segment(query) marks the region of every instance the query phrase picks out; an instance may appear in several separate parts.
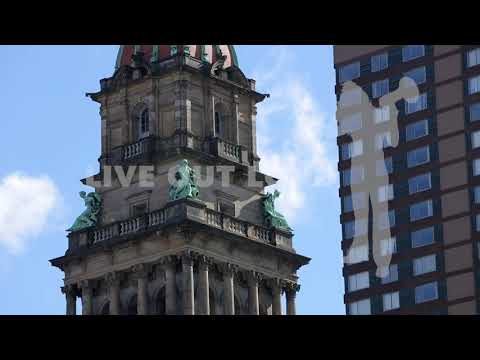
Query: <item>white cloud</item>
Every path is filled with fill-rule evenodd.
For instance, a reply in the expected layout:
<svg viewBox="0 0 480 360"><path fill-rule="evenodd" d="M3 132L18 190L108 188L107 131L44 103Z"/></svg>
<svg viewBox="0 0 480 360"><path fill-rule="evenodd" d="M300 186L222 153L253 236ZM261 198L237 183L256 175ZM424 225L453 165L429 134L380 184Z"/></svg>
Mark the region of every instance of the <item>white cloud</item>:
<svg viewBox="0 0 480 360"><path fill-rule="evenodd" d="M34 238L38 235L45 229L47 218L52 211L59 203L60 194L55 185L47 176L33 177L20 173L13 173L0 180L0 245L6 248L9 253L14 254L20 254L25 248L29 239Z"/></svg>
<svg viewBox="0 0 480 360"><path fill-rule="evenodd" d="M336 146L335 142L336 126L335 115L328 116L321 111L320 106L306 83L303 79L304 75L296 70L290 71L290 60L294 57L287 46L274 47L267 61L272 65L267 71L264 65L258 68L266 71L265 75L261 75L262 70L256 71L258 88L272 93L270 98L258 106L257 137L261 170L267 174L279 178L278 184L272 187L278 189L282 194L278 201L278 207L289 220L294 221L298 210L305 206L306 193L313 186L331 186L337 184L336 159ZM292 131L280 137L272 138L271 134L278 127L279 121L291 121L285 126Z"/></svg>

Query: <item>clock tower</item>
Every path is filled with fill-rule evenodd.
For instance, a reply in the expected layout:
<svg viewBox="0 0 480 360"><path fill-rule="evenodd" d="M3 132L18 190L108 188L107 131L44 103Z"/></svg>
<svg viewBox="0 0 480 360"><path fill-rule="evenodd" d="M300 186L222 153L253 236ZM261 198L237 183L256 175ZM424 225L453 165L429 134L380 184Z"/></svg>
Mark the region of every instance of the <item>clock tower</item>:
<svg viewBox="0 0 480 360"><path fill-rule="evenodd" d="M311 260L296 253L292 245L293 232L284 217L275 208L275 199L281 194L265 192L265 188L278 180L260 172L256 141L256 106L269 95L257 92L254 80L246 78L240 69L234 47L230 45L126 45L120 47L113 76L100 80L100 91L86 94L100 105L101 149L98 173L81 181L92 188L90 193L81 192L86 209L68 230L68 248L65 255L51 260L52 265L63 271L67 315L76 315L76 298L81 297L83 315L104 314L233 315L245 314L282 315L282 298L285 293L286 314L295 314L295 294L299 290L297 270Z"/></svg>

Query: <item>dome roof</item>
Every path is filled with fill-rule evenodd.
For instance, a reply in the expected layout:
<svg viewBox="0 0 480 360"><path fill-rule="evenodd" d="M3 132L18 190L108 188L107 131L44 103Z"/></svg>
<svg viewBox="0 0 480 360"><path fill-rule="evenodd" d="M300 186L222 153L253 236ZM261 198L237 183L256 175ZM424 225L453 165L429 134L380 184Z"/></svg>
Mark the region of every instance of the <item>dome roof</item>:
<svg viewBox="0 0 480 360"><path fill-rule="evenodd" d="M188 54L192 57L211 63L215 63L222 55L226 57L224 65L225 68L232 66L238 67L238 63L233 45L120 45L115 68L117 69L121 66L126 65L130 65L132 62L132 55L135 53L142 52L146 60L150 62L161 61L170 57L176 54Z"/></svg>

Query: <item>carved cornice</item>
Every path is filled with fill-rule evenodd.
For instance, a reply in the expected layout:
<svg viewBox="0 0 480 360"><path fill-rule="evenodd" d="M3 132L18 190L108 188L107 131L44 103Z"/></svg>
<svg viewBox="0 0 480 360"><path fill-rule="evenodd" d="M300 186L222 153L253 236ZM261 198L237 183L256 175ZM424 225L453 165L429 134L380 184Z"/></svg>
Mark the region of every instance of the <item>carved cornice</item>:
<svg viewBox="0 0 480 360"><path fill-rule="evenodd" d="M284 285L284 281L278 278L271 278L265 280L265 283L269 289L273 292L279 291L282 292L282 289Z"/></svg>
<svg viewBox="0 0 480 360"><path fill-rule="evenodd" d="M184 250L180 255L181 260L182 264L189 265L193 265L196 255L192 250Z"/></svg>
<svg viewBox="0 0 480 360"><path fill-rule="evenodd" d="M244 275L248 285L257 285L257 287L260 283L264 278L264 277L261 273L251 270L247 270L249 271L244 271Z"/></svg>
<svg viewBox="0 0 480 360"><path fill-rule="evenodd" d="M118 272L109 272L111 273L107 273L104 277L105 283L106 281L107 286L111 287L114 286L119 286L121 279L123 274L122 274Z"/></svg>
<svg viewBox="0 0 480 360"><path fill-rule="evenodd" d="M95 284L93 280L81 280L77 285L81 292L83 294L88 293L86 294L91 294L95 285Z"/></svg>
<svg viewBox="0 0 480 360"><path fill-rule="evenodd" d="M66 285L61 287L61 289L62 293L67 295L70 296L77 296L78 290L76 285L70 284L72 285Z"/></svg>
<svg viewBox="0 0 480 360"><path fill-rule="evenodd" d="M197 263L200 270L208 270L210 266L214 263L214 259L211 258L202 254L197 253L196 255L195 253L195 259Z"/></svg>
<svg viewBox="0 0 480 360"><path fill-rule="evenodd" d="M283 287L284 291L293 295L295 295L300 289L300 285L297 283L289 281L284 281L284 283Z"/></svg>
<svg viewBox="0 0 480 360"><path fill-rule="evenodd" d="M141 278L145 278L147 277L151 267L152 266L142 263L138 264L137 264L131 267L131 271L134 278L137 279Z"/></svg>
<svg viewBox="0 0 480 360"><path fill-rule="evenodd" d="M178 263L179 259L180 258L176 255L169 255L160 259L159 263L163 266L174 266Z"/></svg>
<svg viewBox="0 0 480 360"><path fill-rule="evenodd" d="M230 263L219 263L221 264L217 264L218 269L221 274L231 276L232 276L239 272L237 271L239 270L238 266Z"/></svg>

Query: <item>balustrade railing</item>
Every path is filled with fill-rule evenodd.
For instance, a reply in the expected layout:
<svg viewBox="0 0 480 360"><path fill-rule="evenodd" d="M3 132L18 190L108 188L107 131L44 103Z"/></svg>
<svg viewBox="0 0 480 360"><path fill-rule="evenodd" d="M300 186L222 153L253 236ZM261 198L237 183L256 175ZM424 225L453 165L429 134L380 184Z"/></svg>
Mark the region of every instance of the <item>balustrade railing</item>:
<svg viewBox="0 0 480 360"><path fill-rule="evenodd" d="M89 233L89 237L93 243L97 243L115 238L132 234L169 223L173 217L180 221L186 217L188 218L186 208L183 213L178 211L185 205L179 204L166 207L141 216L120 221L100 228L92 229ZM284 235L278 234L273 229L269 229L262 226L250 223L205 207L203 215L193 220L203 222L210 226L235 234L268 244L275 244L280 243L289 245L290 238L288 234Z"/></svg>
<svg viewBox="0 0 480 360"><path fill-rule="evenodd" d="M127 144L124 148L124 160L128 159L141 155L144 151L144 140L128 145Z"/></svg>
<svg viewBox="0 0 480 360"><path fill-rule="evenodd" d="M167 216L166 209L162 209L148 214L148 226L153 226L160 225L165 223L167 219Z"/></svg>
<svg viewBox="0 0 480 360"><path fill-rule="evenodd" d="M233 158L235 161L240 162L240 157L241 151L240 146L223 141L222 140L223 146L223 153L229 157Z"/></svg>
<svg viewBox="0 0 480 360"><path fill-rule="evenodd" d="M245 149L240 145L234 144L217 137L216 137L209 140L209 146L210 150L209 151L213 154L227 159L232 160L238 163L249 163L248 156L243 155L242 149Z"/></svg>
<svg viewBox="0 0 480 360"><path fill-rule="evenodd" d="M120 222L120 229L119 233L120 235L124 235L137 232L141 227L141 219L142 218L138 217L137 218L125 220L125 221Z"/></svg>
<svg viewBox="0 0 480 360"><path fill-rule="evenodd" d="M95 230L93 232L93 241L94 243L102 241L108 240L114 237L116 232L115 231L115 225L111 226L109 226Z"/></svg>
<svg viewBox="0 0 480 360"><path fill-rule="evenodd" d="M206 213L206 218L207 224L221 229L229 232L237 234L257 240L266 243L270 243L270 234L271 230L235 218L213 210L209 209L205 209Z"/></svg>

